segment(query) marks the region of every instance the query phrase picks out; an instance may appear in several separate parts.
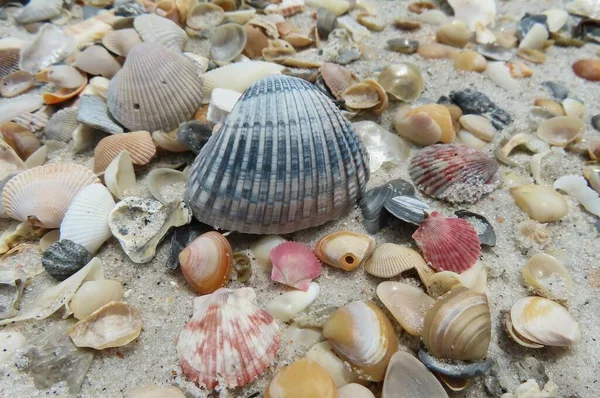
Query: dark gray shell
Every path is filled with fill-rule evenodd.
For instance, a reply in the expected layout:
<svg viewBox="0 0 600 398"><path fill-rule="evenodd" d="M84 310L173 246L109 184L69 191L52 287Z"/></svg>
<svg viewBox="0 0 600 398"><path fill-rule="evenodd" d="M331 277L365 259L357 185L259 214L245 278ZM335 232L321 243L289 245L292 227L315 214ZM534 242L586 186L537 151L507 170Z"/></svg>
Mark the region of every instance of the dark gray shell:
<svg viewBox="0 0 600 398"><path fill-rule="evenodd" d="M319 225L338 218L357 202L364 190L369 177L367 154L360 139L338 109L313 85L301 79L283 75L271 75L256 82L246 90L219 131L209 139L192 166L186 192L186 200L198 220L218 228L256 234L287 233Z"/></svg>
<svg viewBox="0 0 600 398"><path fill-rule="evenodd" d="M52 244L44 253L42 257L42 264L46 271L53 277L58 280L64 280L74 274L86 265L93 258L92 254L81 245L66 239L64 239Z"/></svg>

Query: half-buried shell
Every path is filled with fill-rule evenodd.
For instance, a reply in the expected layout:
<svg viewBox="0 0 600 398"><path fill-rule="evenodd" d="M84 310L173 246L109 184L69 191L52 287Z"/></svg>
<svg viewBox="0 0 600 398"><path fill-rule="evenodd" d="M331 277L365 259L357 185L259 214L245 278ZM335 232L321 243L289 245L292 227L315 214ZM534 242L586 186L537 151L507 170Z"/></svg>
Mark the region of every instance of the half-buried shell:
<svg viewBox="0 0 600 398"><path fill-rule="evenodd" d="M370 236L358 233L346 231L339 231L327 235L319 239L315 245L315 253L320 260L329 265L348 271L352 271L361 265L372 253L375 247L375 239Z"/></svg>
<svg viewBox="0 0 600 398"><path fill-rule="evenodd" d="M74 64L78 69L93 75L99 75L111 79L122 67L104 47L97 45L89 47L79 54L76 57Z"/></svg>
<svg viewBox="0 0 600 398"><path fill-rule="evenodd" d="M117 55L126 57L131 49L136 45L142 42L142 41L135 29L122 29L120 30L110 31L102 38L102 44L109 50Z"/></svg>
<svg viewBox="0 0 600 398"><path fill-rule="evenodd" d="M403 272L413 268L426 265L421 255L417 252L407 247L391 243L385 243L377 247L365 265L365 271L370 274L382 278L391 278Z"/></svg>
<svg viewBox="0 0 600 398"><path fill-rule="evenodd" d="M284 242L271 250L269 255L273 265L270 279L304 291L308 290L312 279L318 277L322 271L322 266L320 262L309 247L297 242Z"/></svg>
<svg viewBox="0 0 600 398"><path fill-rule="evenodd" d="M101 139L94 151L94 170L96 173L103 172L114 159L124 150L128 151L134 165L139 166L145 166L153 159L156 154L156 147L150 134L146 131L138 131L130 133L112 135Z"/></svg>
<svg viewBox="0 0 600 398"><path fill-rule="evenodd" d="M242 53L246 44L247 38L246 33L243 27L237 24L229 23L230 24L225 24L212 29L209 34L209 39L211 46L210 55L213 60L217 62L228 62L232 60Z"/></svg>
<svg viewBox="0 0 600 398"><path fill-rule="evenodd" d="M251 86L241 97L217 134L212 136L202 150L191 168L185 199L199 221L222 228L248 233L286 233L319 225L339 217L353 205L364 191L369 175L368 160L360 139L335 105L313 85L300 79L282 75L274 75L262 79ZM290 149L285 155L277 149L286 142ZM262 147L265 151L254 151L255 147ZM322 157L323 152L330 155L326 158Z"/></svg>

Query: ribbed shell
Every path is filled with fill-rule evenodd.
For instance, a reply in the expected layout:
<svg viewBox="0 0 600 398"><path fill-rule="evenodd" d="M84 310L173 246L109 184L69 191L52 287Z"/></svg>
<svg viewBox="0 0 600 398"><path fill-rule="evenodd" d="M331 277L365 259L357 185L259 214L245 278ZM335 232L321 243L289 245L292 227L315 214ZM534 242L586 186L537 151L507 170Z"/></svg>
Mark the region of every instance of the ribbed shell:
<svg viewBox="0 0 600 398"><path fill-rule="evenodd" d="M150 134L146 131L139 131L135 132L109 136L102 139L95 148L94 155L95 160L94 169L95 173L103 172L114 159L124 150L128 151L133 164L139 166L143 166L148 164L153 159L156 154L156 147Z"/></svg>
<svg viewBox="0 0 600 398"><path fill-rule="evenodd" d="M0 50L0 79L4 78L10 74L19 70L20 48L4 48Z"/></svg>
<svg viewBox="0 0 600 398"><path fill-rule="evenodd" d="M479 200L481 196L494 190L501 183L497 173L499 166L496 160L477 150L454 144L438 144L426 148L417 153L411 160L409 168L409 173L417 188L432 197L458 203L462 202L473 203Z"/></svg>
<svg viewBox="0 0 600 398"><path fill-rule="evenodd" d="M79 124L77 120L78 111L77 108L66 108L57 112L48 120L44 132L46 138L48 139L66 142L70 141L72 138L73 132Z"/></svg>
<svg viewBox="0 0 600 398"><path fill-rule="evenodd" d="M165 47L155 43L141 43L134 47L130 52L123 67L110 82L108 96L108 106L111 113L122 125L133 131L140 130L155 131L159 130L168 131L178 127L180 123L190 120L200 106L202 99L202 88L203 82L199 75L197 68L192 60Z"/></svg>
<svg viewBox="0 0 600 398"><path fill-rule="evenodd" d="M110 115L106 104L101 97L93 95L85 95L80 98L77 120L82 123L90 126L96 129L112 134L119 134L124 132L123 128L116 123L115 122Z"/></svg>
<svg viewBox="0 0 600 398"><path fill-rule="evenodd" d="M370 274L382 278L391 278L405 271L420 265L425 265L425 262L420 254L410 248L391 243L384 243L376 248L372 255L367 261L365 265L365 271Z"/></svg>
<svg viewBox="0 0 600 398"><path fill-rule="evenodd" d="M16 21L21 24L26 24L41 21L48 20L59 15L62 9L63 4L63 0L31 0L15 17Z"/></svg>
<svg viewBox="0 0 600 398"><path fill-rule="evenodd" d="M475 229L472 224L465 220L458 218L445 217L437 212L433 212L429 216L420 226L412 236L420 247L426 260L431 263L432 267L439 271L452 271L458 273L465 271L475 264L481 251L479 238Z"/></svg>
<svg viewBox="0 0 600 398"><path fill-rule="evenodd" d="M136 45L142 42L142 41L135 29L122 29L120 30L110 31L102 38L102 43L107 49L116 54L122 56L127 56L130 50Z"/></svg>
<svg viewBox="0 0 600 398"><path fill-rule="evenodd" d="M85 167L72 163L57 163L32 168L19 174L8 182L4 188L2 194L3 205L4 209L9 216L20 221L27 221L28 217L35 217L46 228L58 228L71 202L77 193L90 184L100 182L93 172Z"/></svg>
<svg viewBox="0 0 600 398"><path fill-rule="evenodd" d="M187 41L188 37L184 30L180 28L177 24L170 20L154 14L145 14L136 17L134 21L135 30L137 31L144 42L151 42L160 44L174 51L181 53Z"/></svg>
<svg viewBox="0 0 600 398"><path fill-rule="evenodd" d="M194 298L194 315L181 332L177 342L177 349L181 368L188 379L209 389L213 389L218 386L222 388L232 388L244 386L262 374L274 361L280 342L279 329L273 317L254 303L255 294L252 288L244 288L232 290L223 288L211 294Z"/></svg>
<svg viewBox="0 0 600 398"><path fill-rule="evenodd" d="M287 233L319 225L338 218L355 204L364 191L369 176L368 159L360 139L338 109L313 85L303 80L283 75L272 75L264 78L255 83L243 94L217 134L212 136L197 157L191 169L185 198L198 220L219 228L257 234Z"/></svg>
<svg viewBox="0 0 600 398"><path fill-rule="evenodd" d="M76 195L68 209L60 226L60 239L68 239L86 248L90 253L94 254L105 241L112 236L108 222L108 217L115 205L112 195L104 185L100 184L93 184L84 188Z"/></svg>
<svg viewBox="0 0 600 398"><path fill-rule="evenodd" d="M358 81L351 71L343 66L337 64L326 62L320 68L321 75L325 83L335 98L341 101L342 97L342 93L348 89L352 85Z"/></svg>

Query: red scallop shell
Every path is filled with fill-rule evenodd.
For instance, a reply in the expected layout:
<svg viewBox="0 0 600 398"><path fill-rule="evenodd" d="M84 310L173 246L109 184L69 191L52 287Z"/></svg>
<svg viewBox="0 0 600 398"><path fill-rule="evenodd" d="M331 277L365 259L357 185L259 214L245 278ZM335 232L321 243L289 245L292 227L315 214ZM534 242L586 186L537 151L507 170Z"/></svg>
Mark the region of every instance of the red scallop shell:
<svg viewBox="0 0 600 398"><path fill-rule="evenodd" d="M458 218L452 218L444 216L437 212L432 212L424 222L419 227L412 236L415 240L422 251L425 259L438 271L452 271L457 273L461 273L471 267L476 263L481 251L479 238L475 229L468 221Z"/></svg>
<svg viewBox="0 0 600 398"><path fill-rule="evenodd" d="M410 161L409 172L411 178L419 190L432 197L458 203L475 203L482 195L492 192L501 183L498 174L499 164L495 159L478 150L455 144L437 144L425 148L415 155Z"/></svg>
<svg viewBox="0 0 600 398"><path fill-rule="evenodd" d="M270 256L273 266L271 276L272 280L304 291L308 290L311 280L319 276L322 271L322 264L315 255L310 247L297 242L283 242L271 250Z"/></svg>

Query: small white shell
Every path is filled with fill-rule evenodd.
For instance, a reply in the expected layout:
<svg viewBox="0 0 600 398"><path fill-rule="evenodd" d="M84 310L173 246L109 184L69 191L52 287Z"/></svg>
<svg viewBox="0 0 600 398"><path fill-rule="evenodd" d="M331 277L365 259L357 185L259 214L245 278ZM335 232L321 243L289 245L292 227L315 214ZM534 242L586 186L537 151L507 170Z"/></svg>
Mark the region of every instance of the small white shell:
<svg viewBox="0 0 600 398"><path fill-rule="evenodd" d="M519 83L511 76L510 71L507 65L503 62L489 62L485 74L495 83L500 87L508 91L516 91L519 87Z"/></svg>
<svg viewBox="0 0 600 398"><path fill-rule="evenodd" d="M122 200L126 191L136 185L136 178L134 168L129 153L124 149L109 165L106 169L104 175L104 181L109 191L116 197Z"/></svg>
<svg viewBox="0 0 600 398"><path fill-rule="evenodd" d="M76 319L84 319L92 313L112 301L121 301L124 293L122 284L118 281L112 280L99 280L97 281L88 281L82 284L73 297L70 303L70 306Z"/></svg>
<svg viewBox="0 0 600 398"><path fill-rule="evenodd" d="M266 235L260 239L252 246L251 250L254 255L257 262L260 266L267 270L270 270L272 266L270 255L271 250L280 244L288 240L276 235Z"/></svg>
<svg viewBox="0 0 600 398"><path fill-rule="evenodd" d="M184 195L185 185L187 179L185 174L183 172L167 168L159 168L151 171L148 175L148 187L152 195L163 204L166 204L175 200L182 200Z"/></svg>
<svg viewBox="0 0 600 398"><path fill-rule="evenodd" d="M215 124L223 122L224 120L234 107L242 94L236 91L227 89L215 88L211 95L207 116L207 120Z"/></svg>
<svg viewBox="0 0 600 398"><path fill-rule="evenodd" d="M567 192L570 195L574 196L581 205L589 212L598 216L600 216L600 198L599 194L589 187L588 187L586 179L582 176L569 175L558 178L554 183L553 188Z"/></svg>
<svg viewBox="0 0 600 398"><path fill-rule="evenodd" d="M276 297L265 304L265 310L276 318L283 322L286 322L294 317L298 313L302 311L315 301L320 293L320 289L318 284L312 281L307 291L295 290L286 292Z"/></svg>
<svg viewBox="0 0 600 398"><path fill-rule="evenodd" d="M539 50L543 48L544 44L549 37L549 33L546 29L544 25L539 23L535 23L530 29L519 45L519 48L535 49Z"/></svg>

